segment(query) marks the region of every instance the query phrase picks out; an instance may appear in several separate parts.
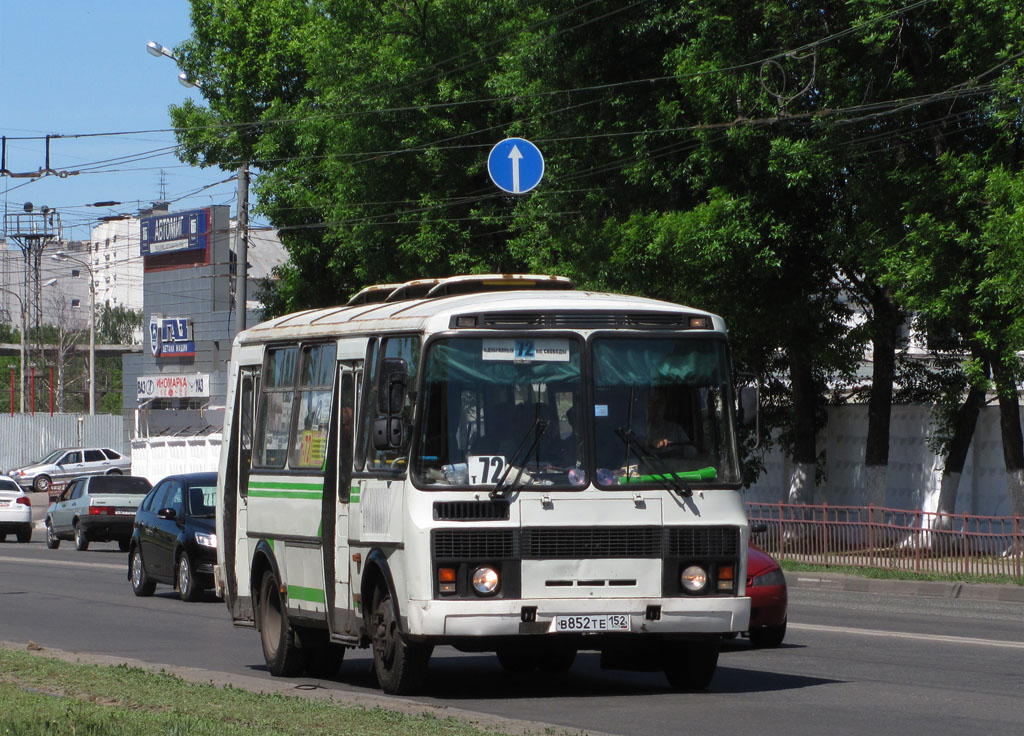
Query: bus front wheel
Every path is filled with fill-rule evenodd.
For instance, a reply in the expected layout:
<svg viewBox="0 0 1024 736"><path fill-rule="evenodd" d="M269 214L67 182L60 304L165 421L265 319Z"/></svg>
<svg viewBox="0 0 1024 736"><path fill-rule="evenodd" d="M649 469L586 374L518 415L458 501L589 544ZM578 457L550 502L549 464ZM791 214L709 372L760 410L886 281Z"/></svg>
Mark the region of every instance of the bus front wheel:
<svg viewBox="0 0 1024 736"><path fill-rule="evenodd" d="M705 690L709 685L716 670L720 646L720 641L716 639L710 641L681 643L670 646L665 654L664 672L671 687L675 690Z"/></svg>
<svg viewBox="0 0 1024 736"><path fill-rule="evenodd" d="M401 633L390 594L385 590L378 589L374 596L374 605L372 615L372 644L375 672L382 690L388 694L401 695L413 692L421 686L426 676L428 664L432 651L432 646L407 642Z"/></svg>
<svg viewBox="0 0 1024 736"><path fill-rule="evenodd" d="M294 631L290 625L280 593L278 581L272 571L266 571L261 579L258 618L264 656L268 668L273 676L292 677L302 674L305 664L305 651L299 647Z"/></svg>

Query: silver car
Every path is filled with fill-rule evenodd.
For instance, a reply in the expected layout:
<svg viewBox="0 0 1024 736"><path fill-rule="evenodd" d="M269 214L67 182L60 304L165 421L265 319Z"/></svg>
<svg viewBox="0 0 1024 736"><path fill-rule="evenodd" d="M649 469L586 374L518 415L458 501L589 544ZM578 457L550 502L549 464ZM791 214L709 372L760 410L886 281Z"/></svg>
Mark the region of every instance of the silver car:
<svg viewBox="0 0 1024 736"><path fill-rule="evenodd" d="M63 483L72 478L89 475L116 474L130 473L131 461L129 457L107 448L95 448L73 447L57 449L36 462L9 471L8 475L24 488L43 493L49 493L52 483Z"/></svg>
<svg viewBox="0 0 1024 736"><path fill-rule="evenodd" d="M118 541L121 551L127 551L137 509L151 488L150 482L143 477L125 475L116 477L106 476L89 476L72 479L60 497L48 507L45 519L47 548L54 549L58 548L61 539L73 540L78 551L86 551L91 541Z"/></svg>

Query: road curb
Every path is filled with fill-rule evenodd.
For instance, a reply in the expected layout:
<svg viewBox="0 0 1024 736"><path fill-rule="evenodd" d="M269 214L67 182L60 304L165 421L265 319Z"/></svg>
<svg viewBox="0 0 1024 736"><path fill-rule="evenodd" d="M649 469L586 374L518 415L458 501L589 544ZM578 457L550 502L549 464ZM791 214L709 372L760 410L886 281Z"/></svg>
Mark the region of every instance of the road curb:
<svg viewBox="0 0 1024 736"><path fill-rule="evenodd" d="M998 584L936 581L884 580L837 573L814 573L786 571L787 584L792 588L824 590L961 599L1024 603L1024 586L1012 584Z"/></svg>

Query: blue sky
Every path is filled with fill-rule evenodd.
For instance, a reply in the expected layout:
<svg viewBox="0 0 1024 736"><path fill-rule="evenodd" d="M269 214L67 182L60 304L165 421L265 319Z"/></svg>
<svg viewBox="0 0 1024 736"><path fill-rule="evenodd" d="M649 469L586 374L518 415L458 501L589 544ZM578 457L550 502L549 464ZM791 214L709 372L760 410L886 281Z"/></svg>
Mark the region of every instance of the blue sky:
<svg viewBox="0 0 1024 736"><path fill-rule="evenodd" d="M171 59L152 57L145 49L151 39L172 48L191 34L188 0L103 0L97 3L72 0L0 0L0 135L8 137L6 167L13 172L38 171L45 163L44 140L10 140L21 137L150 131L122 135L51 140L50 167L59 170L83 170L81 174L64 178L50 175L36 180L0 176L0 199L5 212L20 212L26 200L60 210L66 239L88 239L91 224L104 215L135 212L161 197L161 183L173 210L229 203L234 214L236 186L233 180L199 192L201 188L233 175L214 167L201 169L183 165L169 149L174 143L167 109L190 96L201 102L198 91L185 88L177 80L178 69ZM123 204L103 209L85 205L100 201L117 201Z"/></svg>

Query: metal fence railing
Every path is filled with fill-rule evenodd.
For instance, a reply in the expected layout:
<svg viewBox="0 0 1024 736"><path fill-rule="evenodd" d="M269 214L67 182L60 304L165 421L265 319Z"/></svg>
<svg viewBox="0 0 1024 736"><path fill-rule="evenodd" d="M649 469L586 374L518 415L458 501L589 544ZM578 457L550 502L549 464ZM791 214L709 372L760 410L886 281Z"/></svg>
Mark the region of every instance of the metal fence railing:
<svg viewBox="0 0 1024 736"><path fill-rule="evenodd" d="M1024 580L1024 517L996 517L928 512L865 506L800 505L777 503L747 503L750 524L763 526L764 530L753 537L757 545L776 558L823 565L875 568L945 575L978 576L1003 576Z"/></svg>

